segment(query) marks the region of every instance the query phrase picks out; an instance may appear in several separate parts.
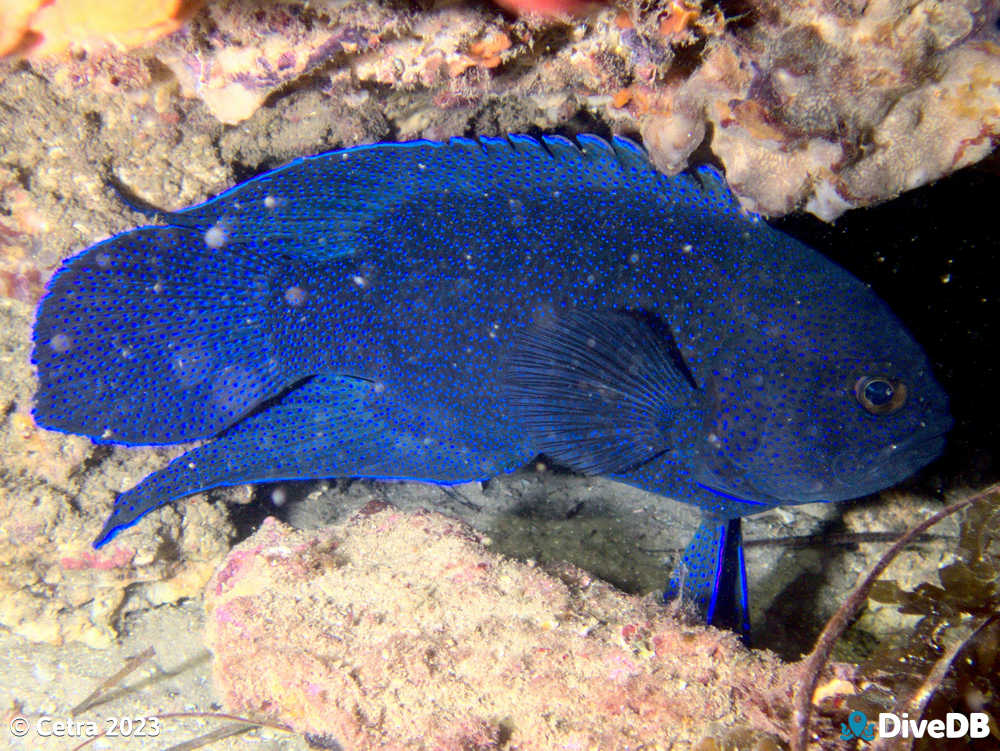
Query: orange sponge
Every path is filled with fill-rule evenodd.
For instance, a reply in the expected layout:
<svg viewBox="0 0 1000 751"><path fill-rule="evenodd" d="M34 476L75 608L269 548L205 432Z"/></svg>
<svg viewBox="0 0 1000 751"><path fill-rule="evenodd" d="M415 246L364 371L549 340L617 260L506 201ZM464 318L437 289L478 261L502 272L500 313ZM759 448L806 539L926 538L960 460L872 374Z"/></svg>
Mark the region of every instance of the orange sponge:
<svg viewBox="0 0 1000 751"><path fill-rule="evenodd" d="M71 46L92 49L109 46L121 49L142 45L177 29L202 4L203 0L0 0L0 55L18 53L41 56L61 53Z"/></svg>

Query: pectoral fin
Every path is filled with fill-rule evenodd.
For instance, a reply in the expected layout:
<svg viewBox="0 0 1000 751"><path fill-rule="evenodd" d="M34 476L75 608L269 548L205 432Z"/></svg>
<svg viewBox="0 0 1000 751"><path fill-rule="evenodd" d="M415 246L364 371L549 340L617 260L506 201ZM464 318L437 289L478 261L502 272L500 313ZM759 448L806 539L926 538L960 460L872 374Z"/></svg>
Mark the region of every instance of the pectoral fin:
<svg viewBox="0 0 1000 751"><path fill-rule="evenodd" d="M691 417L697 408L697 391L666 326L658 318L643 312L606 311L561 313L528 329L518 340L505 376L509 408L533 449L586 474L626 474L674 448L675 427Z"/></svg>

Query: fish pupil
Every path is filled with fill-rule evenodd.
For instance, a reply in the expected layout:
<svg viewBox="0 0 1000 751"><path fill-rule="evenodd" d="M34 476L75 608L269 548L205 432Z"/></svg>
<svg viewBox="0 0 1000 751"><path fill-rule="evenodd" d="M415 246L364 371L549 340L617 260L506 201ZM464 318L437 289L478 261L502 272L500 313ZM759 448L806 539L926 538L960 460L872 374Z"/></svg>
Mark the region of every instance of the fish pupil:
<svg viewBox="0 0 1000 751"><path fill-rule="evenodd" d="M865 398L872 404L876 406L881 406L887 404L892 398L894 394L894 389L891 383L885 380L878 379L870 381L865 387L864 392Z"/></svg>

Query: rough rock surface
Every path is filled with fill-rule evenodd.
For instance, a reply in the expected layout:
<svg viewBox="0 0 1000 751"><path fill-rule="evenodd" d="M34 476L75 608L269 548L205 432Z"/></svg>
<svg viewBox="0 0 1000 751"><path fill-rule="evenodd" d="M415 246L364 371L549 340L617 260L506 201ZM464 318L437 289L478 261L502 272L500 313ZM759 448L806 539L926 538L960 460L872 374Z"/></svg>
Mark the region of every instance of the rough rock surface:
<svg viewBox="0 0 1000 751"><path fill-rule="evenodd" d="M653 600L626 596L570 565L547 571L490 553L482 539L463 523L435 513L404 514L383 504L373 504L345 524L313 532L296 531L270 518L255 535L234 548L206 590L208 644L215 654L213 674L225 706L231 711L275 718L329 747L349 749L585 749L686 748L708 733L743 725L761 737L784 726L793 671L768 652L748 652L733 634L683 625Z"/></svg>
<svg viewBox="0 0 1000 751"><path fill-rule="evenodd" d="M366 0L258 1L218 0L207 3L185 26L139 52L122 53L82 36L72 56L35 55L30 65L65 92L82 89L109 94L155 91L178 85L185 96L199 99L221 124L242 123L264 107L310 90L321 98L296 113L299 122L331 115L391 124L390 135L401 139L564 127L575 118L609 131L640 134L656 163L669 173L682 169L700 146L699 161L711 156L723 165L731 185L749 208L774 217L802 207L828 220L850 208L884 200L986 157L1000 136L1000 4L995 0L751 1L737 4L704 3L697 0L659 0L614 7L596 5L584 16L506 16L490 5L438 2L418 6ZM174 23L179 11L172 2L156 9Z"/></svg>

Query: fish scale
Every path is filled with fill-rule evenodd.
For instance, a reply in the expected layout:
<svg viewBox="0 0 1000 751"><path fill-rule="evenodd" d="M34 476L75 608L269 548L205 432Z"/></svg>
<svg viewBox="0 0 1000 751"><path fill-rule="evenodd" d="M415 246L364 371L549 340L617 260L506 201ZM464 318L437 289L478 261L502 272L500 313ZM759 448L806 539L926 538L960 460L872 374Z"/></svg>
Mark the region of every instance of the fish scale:
<svg viewBox="0 0 1000 751"><path fill-rule="evenodd" d="M935 457L950 424L946 400L917 344L867 287L813 251L743 211L711 167L671 178L656 172L640 148L626 139L509 138L362 146L303 159L235 187L208 202L165 216L166 226L143 227L103 241L65 262L38 308L33 356L40 380L34 415L41 426L115 443L154 444L212 438L120 496L96 543L100 545L159 505L213 487L266 480L347 476L459 483L513 471L539 453L580 472L605 475L700 507L706 514L668 589L693 602L711 622L746 628L746 591L739 518L781 504L852 498L890 486Z"/></svg>

